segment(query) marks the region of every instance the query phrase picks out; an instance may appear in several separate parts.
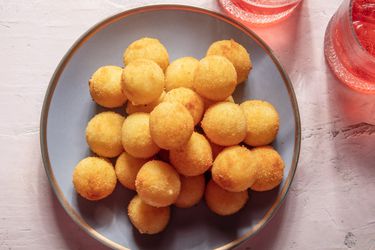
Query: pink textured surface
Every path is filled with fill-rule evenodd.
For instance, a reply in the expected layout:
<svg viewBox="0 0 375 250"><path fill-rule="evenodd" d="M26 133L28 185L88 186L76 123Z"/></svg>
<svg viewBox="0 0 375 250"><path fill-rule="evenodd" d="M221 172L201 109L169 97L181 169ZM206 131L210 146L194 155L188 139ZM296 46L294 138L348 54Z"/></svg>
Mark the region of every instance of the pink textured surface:
<svg viewBox="0 0 375 250"><path fill-rule="evenodd" d="M305 0L302 5L290 18L276 26L254 30L271 46L291 77L299 103L302 120L302 148L298 170L287 199L274 218L264 230L241 246L240 249L375 249L375 97L354 92L338 82L325 64L323 53L323 39L326 26L341 0ZM65 213L53 195L43 168L39 147L39 119L43 98L50 78L61 57L76 39L93 24L108 16L126 9L147 4L173 1L149 0L124 0L42 1L0 0L0 152L0 249L108 249L84 233ZM219 10L217 2L213 0L175 0L175 2Z"/></svg>

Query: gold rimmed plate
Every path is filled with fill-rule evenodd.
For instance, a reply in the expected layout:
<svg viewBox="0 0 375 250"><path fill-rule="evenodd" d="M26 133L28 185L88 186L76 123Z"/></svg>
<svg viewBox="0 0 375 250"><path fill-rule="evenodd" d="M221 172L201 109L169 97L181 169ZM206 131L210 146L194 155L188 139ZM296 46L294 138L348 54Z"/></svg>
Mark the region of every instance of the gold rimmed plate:
<svg viewBox="0 0 375 250"><path fill-rule="evenodd" d="M73 220L92 236L111 248L118 249L229 249L239 244L256 233L270 220L285 197L292 181L297 165L300 148L301 133L300 120L296 98L289 78L265 42L245 27L231 19L220 14L199 8L177 5L158 5L134 9L120 13L101 22L85 33L71 48L66 54L55 71L47 91L42 111L40 128L41 148L45 168L52 187L61 204ZM85 128L90 118L102 109L91 100L87 82L93 72L102 65L122 65L122 53L131 42L145 36L158 38L168 49L171 61L184 56L204 57L207 48L213 41L233 38L244 46L250 52L254 67L246 83L238 86L234 95L237 104L246 99L262 99L271 102L280 113L280 131L273 145L279 152L286 163L285 176L279 188L265 193L250 192L250 199L247 205L238 213L232 216L224 217L217 216L208 210L203 201L193 208L187 209L173 208L170 223L164 232L152 236L139 234L132 226L126 214L126 207L135 192L127 190L118 184L115 191L110 197L98 202L91 202L83 199L75 193L72 183L72 173L75 166L82 158L91 155L85 140ZM123 113L124 109L116 111Z"/></svg>

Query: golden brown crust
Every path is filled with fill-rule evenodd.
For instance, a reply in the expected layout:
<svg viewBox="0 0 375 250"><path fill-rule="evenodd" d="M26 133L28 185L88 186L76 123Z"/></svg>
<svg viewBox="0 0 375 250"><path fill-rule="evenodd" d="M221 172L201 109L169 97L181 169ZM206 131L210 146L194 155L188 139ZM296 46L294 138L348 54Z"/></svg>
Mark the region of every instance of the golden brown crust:
<svg viewBox="0 0 375 250"><path fill-rule="evenodd" d="M161 68L153 61L145 59L139 59L133 61L127 65L123 71L122 78L122 85L126 95L129 101L130 101L135 105L149 104L155 101L159 98L163 91L165 83L164 74Z"/></svg>
<svg viewBox="0 0 375 250"><path fill-rule="evenodd" d="M244 114L239 105L229 102L219 102L210 107L205 113L202 121L201 125L207 137L214 143L223 146L228 146L235 145L243 141L246 135L246 120Z"/></svg>
<svg viewBox="0 0 375 250"><path fill-rule="evenodd" d="M112 108L121 107L125 103L127 99L122 86L121 81L122 69L121 67L108 65L101 67L95 71L89 81L89 86L90 94L94 101L98 104L104 107L108 108Z"/></svg>
<svg viewBox="0 0 375 250"><path fill-rule="evenodd" d="M173 89L181 87L185 87L193 90L193 86L195 71L198 65L199 61L192 57L184 57L176 60L171 63L168 67L165 74L166 84L166 91L169 91Z"/></svg>
<svg viewBox="0 0 375 250"><path fill-rule="evenodd" d="M176 207L184 208L188 208L193 206L197 204L202 198L204 193L205 185L205 180L204 175L200 175L191 177L180 176L181 184L181 190L179 195L175 203L174 203Z"/></svg>
<svg viewBox="0 0 375 250"><path fill-rule="evenodd" d="M179 173L186 176L193 176L200 175L207 171L211 167L212 163L212 152L210 144L204 136L194 131L188 143L181 147L170 151L170 161Z"/></svg>
<svg viewBox="0 0 375 250"><path fill-rule="evenodd" d="M149 158L155 155L160 149L153 141L151 137L149 126L150 115L146 113L135 113L128 116L125 120L122 127L122 144L126 152L134 157L139 158Z"/></svg>
<svg viewBox="0 0 375 250"><path fill-rule="evenodd" d="M248 194L247 190L240 192L230 192L223 189L219 186L212 180L210 180L206 187L205 196L206 203L210 210L219 215L225 216L234 214L244 207L248 199Z"/></svg>
<svg viewBox="0 0 375 250"><path fill-rule="evenodd" d="M239 146L233 146L224 149L216 158L213 164L212 169L212 177L215 182L224 189L233 192L237 192L245 190L251 187L256 181L258 168L258 164L252 152L245 147Z"/></svg>
<svg viewBox="0 0 375 250"><path fill-rule="evenodd" d="M214 42L209 48L206 55L208 56L213 55L220 55L226 57L230 61L231 61L235 68L237 73L237 84L244 82L248 77L249 72L252 68L252 64L249 53L247 51L242 45L232 39L230 40L223 40Z"/></svg>
<svg viewBox="0 0 375 250"><path fill-rule="evenodd" d="M128 46L124 53L123 58L124 65L128 65L135 60L140 59L147 59L151 60L155 62L165 71L169 63L169 56L167 50L164 46L158 39L145 37L135 41Z"/></svg>
<svg viewBox="0 0 375 250"><path fill-rule="evenodd" d="M259 100L250 100L243 102L240 106L244 112L247 122L247 134L244 142L251 146L261 146L269 144L276 138L279 128L279 117L278 113L271 103L265 101Z"/></svg>
<svg viewBox="0 0 375 250"><path fill-rule="evenodd" d="M251 187L252 190L257 191L266 191L271 190L278 186L281 182L283 178L285 165L283 160L279 154L276 150L269 146L265 146L261 147L258 147L251 150L255 158L258 163L258 168L257 179Z"/></svg>
<svg viewBox="0 0 375 250"><path fill-rule="evenodd" d="M192 90L187 88L181 87L173 89L166 94L164 100L166 102L176 102L180 103L185 106L192 116L194 121L194 125L198 124L201 120L203 115L204 109L204 103L202 97L201 97L196 93Z"/></svg>
<svg viewBox="0 0 375 250"><path fill-rule="evenodd" d="M207 56L200 61L198 66L196 70L194 81L194 88L196 92L205 98L215 101L223 101L233 93L237 84L237 74L235 69L233 65L229 60L222 56Z"/></svg>
<svg viewBox="0 0 375 250"><path fill-rule="evenodd" d="M150 131L153 141L161 148L169 150L178 148L182 146L188 142L193 132L194 126L194 122L192 117L190 113L182 104L178 103L162 102L150 113Z"/></svg>
<svg viewBox="0 0 375 250"><path fill-rule="evenodd" d="M136 158L132 156L125 152L123 152L118 158L116 161L115 167L115 171L117 178L122 185L127 188L133 190L135 190L135 180L139 170L139 169L149 160Z"/></svg>
<svg viewBox="0 0 375 250"><path fill-rule="evenodd" d="M136 229L142 234L156 234L164 230L168 224L170 217L170 207L161 207L159 208L153 207L143 202L137 194L130 202L128 206L128 215L131 222Z"/></svg>
<svg viewBox="0 0 375 250"><path fill-rule="evenodd" d="M103 112L96 115L90 120L86 128L86 139L89 146L91 150L95 153L100 156L107 157L115 157L119 155L123 150L121 139L121 129L124 119L124 117L114 112L106 111L108 112Z"/></svg>
<svg viewBox="0 0 375 250"><path fill-rule="evenodd" d="M143 165L139 171L136 178L135 184L137 193L143 201L148 204L152 206L159 207L163 207L168 206L174 203L177 199L180 192L181 184L178 174L172 166L164 162L156 160L152 160Z"/></svg>
<svg viewBox="0 0 375 250"><path fill-rule="evenodd" d="M112 165L109 161L98 157L87 157L79 162L75 168L73 174L73 183L76 190L81 196L89 200L93 201L102 199L106 197L112 193L115 188L116 184L116 175Z"/></svg>

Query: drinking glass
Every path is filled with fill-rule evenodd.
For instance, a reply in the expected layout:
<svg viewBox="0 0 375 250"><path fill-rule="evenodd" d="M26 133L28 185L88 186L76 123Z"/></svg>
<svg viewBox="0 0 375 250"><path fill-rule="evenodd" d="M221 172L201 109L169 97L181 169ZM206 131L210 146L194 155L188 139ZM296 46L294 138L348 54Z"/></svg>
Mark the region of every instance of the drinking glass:
<svg viewBox="0 0 375 250"><path fill-rule="evenodd" d="M286 18L295 10L298 5L302 0L219 0L219 2L225 11L236 18L240 20L257 26L261 26L270 24L278 22Z"/></svg>
<svg viewBox="0 0 375 250"><path fill-rule="evenodd" d="M337 78L351 88L362 92L375 94L375 0L344 0L339 8L330 21L325 34L324 49L326 60Z"/></svg>

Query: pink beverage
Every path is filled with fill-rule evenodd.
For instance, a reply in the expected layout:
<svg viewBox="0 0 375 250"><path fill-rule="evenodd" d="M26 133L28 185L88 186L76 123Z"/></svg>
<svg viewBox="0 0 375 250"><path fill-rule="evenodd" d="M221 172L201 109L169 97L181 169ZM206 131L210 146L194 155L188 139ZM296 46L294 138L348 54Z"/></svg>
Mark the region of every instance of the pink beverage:
<svg viewBox="0 0 375 250"><path fill-rule="evenodd" d="M373 56L375 56L375 0L357 0L353 3L352 14L354 29L358 37L360 44Z"/></svg>
<svg viewBox="0 0 375 250"><path fill-rule="evenodd" d="M220 3L224 10L232 16L244 22L258 26L262 26L278 22L283 20L289 16L295 9L302 0L219 0Z"/></svg>
<svg viewBox="0 0 375 250"><path fill-rule="evenodd" d="M362 92L375 94L375 0L344 0L342 4L336 13L332 18L326 30L324 51L328 64L339 80L351 88Z"/></svg>

